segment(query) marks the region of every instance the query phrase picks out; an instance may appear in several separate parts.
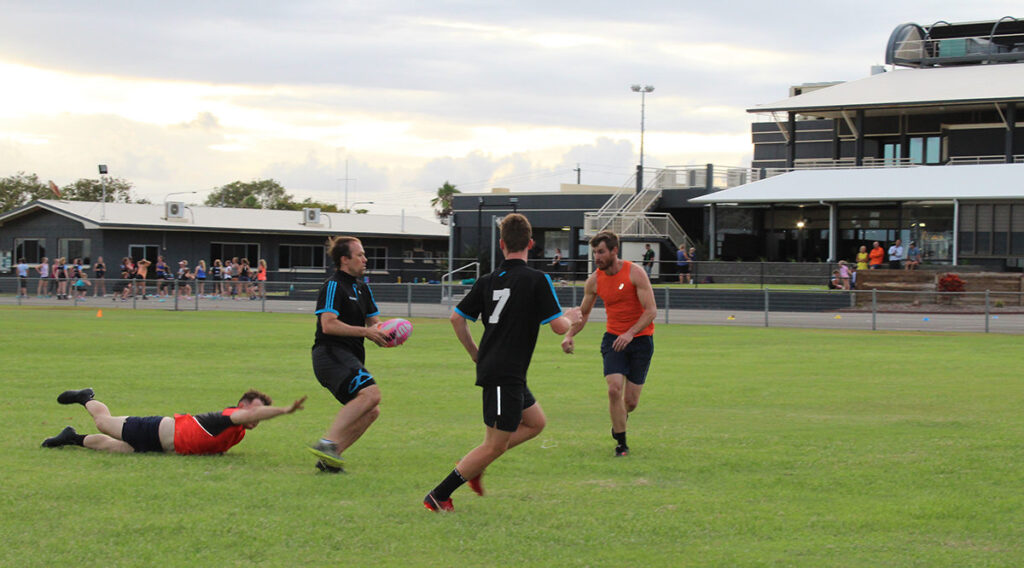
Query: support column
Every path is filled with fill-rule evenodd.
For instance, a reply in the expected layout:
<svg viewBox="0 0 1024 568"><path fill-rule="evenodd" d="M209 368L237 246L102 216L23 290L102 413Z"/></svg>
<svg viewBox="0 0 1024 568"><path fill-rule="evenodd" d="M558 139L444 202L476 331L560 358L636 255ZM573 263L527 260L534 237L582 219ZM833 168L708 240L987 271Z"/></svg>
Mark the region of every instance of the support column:
<svg viewBox="0 0 1024 568"><path fill-rule="evenodd" d="M838 205L832 202L829 206L829 239L828 262L832 263L837 262L838 257L837 253L838 239Z"/></svg>
<svg viewBox="0 0 1024 568"><path fill-rule="evenodd" d="M900 130L899 133L900 153L899 157L901 161L909 161L910 156L909 139L908 135L909 125L909 117L906 115L901 115L899 119Z"/></svg>
<svg viewBox="0 0 1024 568"><path fill-rule="evenodd" d="M1013 163L1014 159L1015 131L1016 117L1017 111L1016 106L1016 102L1009 102L1007 106L1005 117L1008 127L1005 134L1005 163Z"/></svg>
<svg viewBox="0 0 1024 568"><path fill-rule="evenodd" d="M716 213L716 205L712 203L709 210L709 255L708 260L715 260L716 256L717 242Z"/></svg>
<svg viewBox="0 0 1024 568"><path fill-rule="evenodd" d="M957 267L958 263L959 243L959 199L953 199L954 206L953 217L953 236L952 259L952 265Z"/></svg>
<svg viewBox="0 0 1024 568"><path fill-rule="evenodd" d="M788 112L788 118L787 127L789 134L787 142L786 167L792 169L794 167L796 156L796 114L793 112Z"/></svg>
<svg viewBox="0 0 1024 568"><path fill-rule="evenodd" d="M862 166L863 162L865 146L864 141L864 124L865 114L863 109L856 110L855 121L856 128L855 151L855 166Z"/></svg>

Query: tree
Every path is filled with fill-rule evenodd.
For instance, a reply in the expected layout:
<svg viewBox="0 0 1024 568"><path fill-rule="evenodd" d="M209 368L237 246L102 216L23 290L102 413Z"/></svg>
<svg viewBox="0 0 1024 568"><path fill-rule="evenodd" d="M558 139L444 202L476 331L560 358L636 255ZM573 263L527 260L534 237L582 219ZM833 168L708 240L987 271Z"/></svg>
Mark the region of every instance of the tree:
<svg viewBox="0 0 1024 568"><path fill-rule="evenodd" d="M267 179L248 182L236 181L222 186L210 194L205 201L205 205L209 206L272 209L295 209L294 203L291 196L286 193L285 188L273 179Z"/></svg>
<svg viewBox="0 0 1024 568"><path fill-rule="evenodd" d="M29 175L19 171L17 174L0 179L0 213L15 209L34 200L55 197L48 186L40 181L35 173Z"/></svg>
<svg viewBox="0 0 1024 568"><path fill-rule="evenodd" d="M453 213L453 198L455 194L461 193L455 186L451 184L446 180L442 186L438 188L436 197L432 199L430 203L435 209L435 213L443 224L447 224L449 218Z"/></svg>
<svg viewBox="0 0 1024 568"><path fill-rule="evenodd" d="M68 200L101 202L105 185L98 179L81 178L73 183L61 188L62 198ZM106 203L132 203L131 190L134 184L122 178L108 178L105 184L106 188Z"/></svg>

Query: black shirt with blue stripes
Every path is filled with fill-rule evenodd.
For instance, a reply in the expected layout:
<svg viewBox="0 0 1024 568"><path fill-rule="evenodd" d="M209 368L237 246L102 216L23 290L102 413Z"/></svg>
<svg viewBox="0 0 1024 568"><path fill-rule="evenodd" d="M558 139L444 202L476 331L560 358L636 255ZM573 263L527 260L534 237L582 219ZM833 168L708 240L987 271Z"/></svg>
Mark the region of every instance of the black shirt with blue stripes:
<svg viewBox="0 0 1024 568"><path fill-rule="evenodd" d="M562 316L562 311L549 276L538 270L528 267L523 260L506 260L492 273L481 277L455 309L462 316L471 321L483 320L484 332L480 342L477 360L477 386L489 386L520 382L524 383L536 343L540 326Z"/></svg>
<svg viewBox="0 0 1024 568"><path fill-rule="evenodd" d="M338 346L349 351L365 364L364 338L351 336L339 336L324 333L319 315L326 312L334 313L340 321L351 326L364 327L368 318L376 316L380 313L368 285L343 271L337 270L333 276L324 282L319 292L316 307L317 325L314 346L325 345Z"/></svg>

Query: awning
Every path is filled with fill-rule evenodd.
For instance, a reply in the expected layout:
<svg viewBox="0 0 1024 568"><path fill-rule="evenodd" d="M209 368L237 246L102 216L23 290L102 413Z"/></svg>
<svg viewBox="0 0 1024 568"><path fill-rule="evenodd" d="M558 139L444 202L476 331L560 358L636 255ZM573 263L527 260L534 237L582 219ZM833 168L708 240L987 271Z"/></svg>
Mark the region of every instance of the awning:
<svg viewBox="0 0 1024 568"><path fill-rule="evenodd" d="M840 116L842 110L902 108L920 106L953 105L990 105L997 102L1024 101L1024 63L1001 64L919 69L901 69L835 85L771 103L757 105L747 111L752 113L793 112L810 116L835 118Z"/></svg>
<svg viewBox="0 0 1024 568"><path fill-rule="evenodd" d="M1024 164L994 164L988 165L923 166L900 168L799 170L691 199L691 203L706 204L734 203L739 204L808 203L828 202L933 201L1009 199L1024 199Z"/></svg>

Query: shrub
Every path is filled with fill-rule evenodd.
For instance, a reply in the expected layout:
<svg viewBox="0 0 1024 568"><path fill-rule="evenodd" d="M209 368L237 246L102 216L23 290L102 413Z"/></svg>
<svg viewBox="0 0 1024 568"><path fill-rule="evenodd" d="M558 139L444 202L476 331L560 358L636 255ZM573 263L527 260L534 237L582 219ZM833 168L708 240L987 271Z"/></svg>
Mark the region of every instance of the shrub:
<svg viewBox="0 0 1024 568"><path fill-rule="evenodd" d="M947 273L940 278L938 282L938 290L941 292L963 292L965 289L965 284L964 280L960 278L958 274L952 273Z"/></svg>

